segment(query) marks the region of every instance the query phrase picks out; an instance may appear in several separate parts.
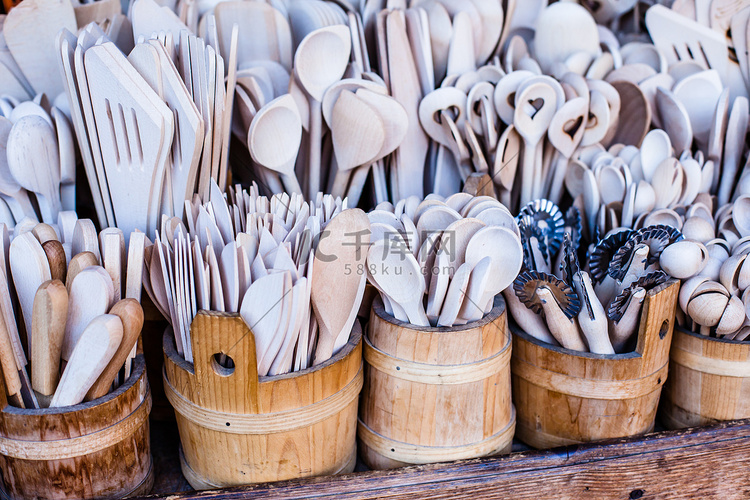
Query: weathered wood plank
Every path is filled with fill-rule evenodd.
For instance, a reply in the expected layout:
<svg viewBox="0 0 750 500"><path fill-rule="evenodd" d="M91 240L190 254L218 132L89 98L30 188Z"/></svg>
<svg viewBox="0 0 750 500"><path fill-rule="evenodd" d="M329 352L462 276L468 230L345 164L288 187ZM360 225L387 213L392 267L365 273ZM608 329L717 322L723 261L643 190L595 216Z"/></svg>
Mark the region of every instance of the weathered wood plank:
<svg viewBox="0 0 750 500"><path fill-rule="evenodd" d="M516 500L550 498L568 499L707 498L735 499L750 497L750 483L747 479L747 471L750 464L750 420L740 420L707 427L650 434L645 436L613 440L604 443L569 446L546 451L528 451L497 458L476 459L451 463L408 467L386 471L376 471L333 477L318 478L170 496L170 500L194 499L261 499L322 498L353 499L378 498L401 499L474 499L479 498Z"/></svg>

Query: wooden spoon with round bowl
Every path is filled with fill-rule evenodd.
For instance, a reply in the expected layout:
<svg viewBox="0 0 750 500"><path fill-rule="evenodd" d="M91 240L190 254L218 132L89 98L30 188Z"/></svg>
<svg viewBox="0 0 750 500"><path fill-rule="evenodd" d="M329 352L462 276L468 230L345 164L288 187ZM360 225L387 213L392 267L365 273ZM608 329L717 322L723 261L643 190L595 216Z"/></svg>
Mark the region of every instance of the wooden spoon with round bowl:
<svg viewBox="0 0 750 500"><path fill-rule="evenodd" d="M247 145L253 160L264 167L279 173L288 193L302 193L294 168L302 137L302 126L301 119L292 95L286 94L271 101L259 110L252 121L248 132Z"/></svg>

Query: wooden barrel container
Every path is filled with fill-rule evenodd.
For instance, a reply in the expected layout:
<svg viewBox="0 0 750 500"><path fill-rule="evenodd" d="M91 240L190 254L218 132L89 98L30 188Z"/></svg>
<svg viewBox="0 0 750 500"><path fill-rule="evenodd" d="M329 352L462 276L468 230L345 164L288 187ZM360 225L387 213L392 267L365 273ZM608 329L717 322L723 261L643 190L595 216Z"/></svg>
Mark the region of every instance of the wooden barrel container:
<svg viewBox="0 0 750 500"><path fill-rule="evenodd" d="M750 343L746 342L713 338L691 332L678 326L675 331L670 354L670 375L665 388L659 412L660 421L667 427L672 429L708 425L719 421L750 418Z"/></svg>
<svg viewBox="0 0 750 500"><path fill-rule="evenodd" d="M361 401L358 434L361 458L369 467L378 469L487 456L510 452L515 426L515 412L511 403L510 366L511 339L507 329L507 319L504 299L498 295L491 312L480 321L450 328L422 328L398 321L386 312L379 297L374 301L364 347L365 367L365 383Z"/></svg>
<svg viewBox="0 0 750 500"><path fill-rule="evenodd" d="M518 413L517 438L534 448L545 448L647 433L653 429L662 386L666 381L676 302L679 290L679 280L670 281L649 291L643 305L635 352L611 355L583 353L549 345L534 338L512 325L513 341L512 371L513 375L513 397Z"/></svg>
<svg viewBox="0 0 750 500"><path fill-rule="evenodd" d="M151 407L151 399L143 355L139 354L135 359L133 372L127 382L109 394L93 401L67 407L50 409L20 409L7 404L4 387L0 388L0 466L3 478L1 497L16 499L28 498L65 499L111 499L148 494L153 485L153 465L150 450L149 415Z"/></svg>
<svg viewBox="0 0 750 500"><path fill-rule="evenodd" d="M240 316L231 314L200 311L191 326L194 363L188 363L177 353L171 329L166 331L163 338L165 360L164 379L165 393L174 407L181 441L181 463L183 474L194 488L203 489L351 472L356 465L356 421L358 398L362 386L361 327L356 322L349 343L326 362L305 370L277 376L258 376L254 336ZM216 361L221 353L231 358L236 368L228 369Z"/></svg>

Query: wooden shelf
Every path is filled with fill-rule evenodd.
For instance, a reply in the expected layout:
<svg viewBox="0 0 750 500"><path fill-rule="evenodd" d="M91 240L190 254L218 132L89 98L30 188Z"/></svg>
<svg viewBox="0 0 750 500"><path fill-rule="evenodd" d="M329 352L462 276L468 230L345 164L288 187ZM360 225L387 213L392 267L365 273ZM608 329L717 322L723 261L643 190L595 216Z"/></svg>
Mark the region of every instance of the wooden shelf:
<svg viewBox="0 0 750 500"><path fill-rule="evenodd" d="M364 471L342 476L317 478L193 493L179 471L177 430L173 423L153 422L152 439L157 477L152 498L189 499L264 499L319 498L358 499L387 497L391 499L529 499L558 498L563 499L716 498L720 500L750 497L750 419L723 423L708 427L654 433L644 436L542 451L515 452L508 456L411 467L387 471Z"/></svg>

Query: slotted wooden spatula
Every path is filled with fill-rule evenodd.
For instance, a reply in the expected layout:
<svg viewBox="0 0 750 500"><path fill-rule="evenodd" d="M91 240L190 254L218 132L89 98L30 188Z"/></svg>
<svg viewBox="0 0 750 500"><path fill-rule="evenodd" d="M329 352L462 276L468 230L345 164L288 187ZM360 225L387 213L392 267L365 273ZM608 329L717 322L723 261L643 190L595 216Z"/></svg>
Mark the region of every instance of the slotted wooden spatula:
<svg viewBox="0 0 750 500"><path fill-rule="evenodd" d="M174 131L174 117L170 110L126 59L113 43L109 42L91 48L85 52L85 68L92 105L101 144L102 156L118 227L128 236L136 228L151 235L158 226L158 214L166 161Z"/></svg>

